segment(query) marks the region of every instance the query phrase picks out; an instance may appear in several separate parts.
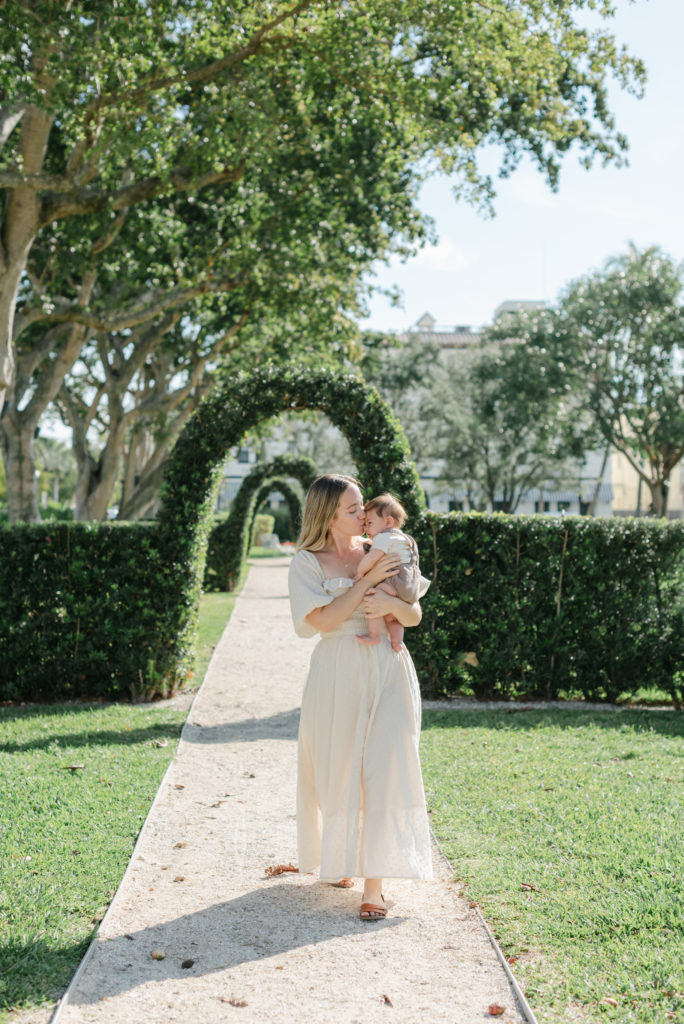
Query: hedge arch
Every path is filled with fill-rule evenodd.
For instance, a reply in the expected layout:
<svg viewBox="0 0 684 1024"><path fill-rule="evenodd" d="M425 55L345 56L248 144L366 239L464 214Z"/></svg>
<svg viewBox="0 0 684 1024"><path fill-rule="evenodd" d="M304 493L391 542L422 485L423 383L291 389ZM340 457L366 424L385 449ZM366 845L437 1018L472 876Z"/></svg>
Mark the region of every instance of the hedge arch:
<svg viewBox="0 0 684 1024"><path fill-rule="evenodd" d="M204 589L219 590L232 590L237 584L244 561L248 552L254 515L258 506L258 497L266 485L267 492L272 489L272 482L280 476L294 477L306 491L319 473L318 467L309 457L281 455L267 462L259 463L246 475L231 506L228 516L214 527L209 539L204 580Z"/></svg>
<svg viewBox="0 0 684 1024"><path fill-rule="evenodd" d="M297 532L301 520L302 502L300 495L292 485L287 480L277 477L264 483L255 498L254 511L250 528L250 536L253 531L254 522L259 509L270 493L277 492L282 495L286 502L293 530Z"/></svg>
<svg viewBox="0 0 684 1024"><path fill-rule="evenodd" d="M167 660L181 666L188 661L194 638L207 541L222 465L229 450L240 442L247 430L284 412L309 409L322 411L347 438L365 494L389 490L399 496L410 517L409 528L414 530L426 504L402 426L375 389L353 375L293 366L285 368L270 367L223 381L200 406L176 442L165 473L158 522L159 557L166 566L166 599L169 604L167 618L175 627L166 631Z"/></svg>

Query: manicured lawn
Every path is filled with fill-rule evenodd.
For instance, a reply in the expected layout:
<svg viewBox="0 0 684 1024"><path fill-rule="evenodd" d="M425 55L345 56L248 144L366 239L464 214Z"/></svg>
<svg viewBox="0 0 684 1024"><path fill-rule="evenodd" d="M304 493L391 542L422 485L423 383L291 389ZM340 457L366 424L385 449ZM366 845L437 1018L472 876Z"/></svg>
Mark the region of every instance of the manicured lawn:
<svg viewBox="0 0 684 1024"><path fill-rule="evenodd" d="M467 883L466 898L479 904L506 955L515 958L513 969L541 1023L558 1024L579 1021L653 1022L684 1021L684 715L678 712L608 711L547 710L541 711L426 711L421 745L426 789L433 828L459 879Z"/></svg>
<svg viewBox="0 0 684 1024"><path fill-rule="evenodd" d="M187 710L174 710L165 703L140 705L42 705L0 708L0 1021L7 1021L14 1009L56 999L67 986L88 945L97 924L118 887L140 829L166 769L175 752ZM204 596L200 612L199 656L194 679L199 683L234 605L233 594L213 594Z"/></svg>

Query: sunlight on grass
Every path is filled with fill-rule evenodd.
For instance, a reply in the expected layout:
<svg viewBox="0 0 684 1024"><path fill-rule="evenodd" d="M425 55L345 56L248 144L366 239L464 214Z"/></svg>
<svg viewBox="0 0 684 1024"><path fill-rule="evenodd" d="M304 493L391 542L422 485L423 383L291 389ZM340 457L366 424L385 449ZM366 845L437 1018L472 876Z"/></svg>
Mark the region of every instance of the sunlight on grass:
<svg viewBox="0 0 684 1024"><path fill-rule="evenodd" d="M427 797L435 832L458 877L467 883L467 897L480 905L507 956L516 957L514 969L541 1024L566 1024L571 1020L649 1024L684 1019L684 847L680 836L684 810L684 722L677 712L543 710L527 712L426 712L421 746Z"/></svg>

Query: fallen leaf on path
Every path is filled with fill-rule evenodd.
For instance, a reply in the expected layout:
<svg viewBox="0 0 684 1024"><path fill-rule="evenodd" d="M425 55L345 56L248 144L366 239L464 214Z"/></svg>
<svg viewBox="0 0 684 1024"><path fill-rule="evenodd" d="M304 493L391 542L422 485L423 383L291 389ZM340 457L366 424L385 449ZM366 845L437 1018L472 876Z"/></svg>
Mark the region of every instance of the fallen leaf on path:
<svg viewBox="0 0 684 1024"><path fill-rule="evenodd" d="M393 1007L393 1004L391 1000L387 995L383 994L381 998L384 1004Z"/></svg>
<svg viewBox="0 0 684 1024"><path fill-rule="evenodd" d="M286 872L298 873L299 869L291 864L286 865L282 864L278 865L273 865L266 868L265 873L266 877L271 878Z"/></svg>
<svg viewBox="0 0 684 1024"><path fill-rule="evenodd" d="M179 875L175 877L174 878L174 882L182 882L185 880L185 876Z"/></svg>
<svg viewBox="0 0 684 1024"><path fill-rule="evenodd" d="M166 955L165 951L159 949L151 951L150 956L153 959L157 961L161 961L165 959Z"/></svg>
<svg viewBox="0 0 684 1024"><path fill-rule="evenodd" d="M177 849L183 848L187 847L187 842L179 842L175 844L174 843L174 848Z"/></svg>
<svg viewBox="0 0 684 1024"><path fill-rule="evenodd" d="M505 1007L495 1003L488 1006L488 1014L491 1016L498 1016L502 1015L505 1011Z"/></svg>
<svg viewBox="0 0 684 1024"><path fill-rule="evenodd" d="M182 961L181 966L182 969L188 969L192 967L194 965L195 961L194 959L187 959Z"/></svg>
<svg viewBox="0 0 684 1024"><path fill-rule="evenodd" d="M234 1007L245 1007L248 1005L247 1001L235 998L219 997L219 1000L224 1003L226 1003Z"/></svg>

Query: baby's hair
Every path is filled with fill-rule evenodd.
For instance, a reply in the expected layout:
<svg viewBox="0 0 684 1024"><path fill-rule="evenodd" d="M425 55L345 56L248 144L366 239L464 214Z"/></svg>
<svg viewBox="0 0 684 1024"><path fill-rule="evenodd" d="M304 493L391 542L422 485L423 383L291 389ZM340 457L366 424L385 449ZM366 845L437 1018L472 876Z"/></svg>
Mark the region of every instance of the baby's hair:
<svg viewBox="0 0 684 1024"><path fill-rule="evenodd" d="M366 512L374 510L382 517L391 516L395 521L397 528L401 529L405 523L408 517L404 508L398 500L392 495L388 493L384 493L363 504Z"/></svg>

